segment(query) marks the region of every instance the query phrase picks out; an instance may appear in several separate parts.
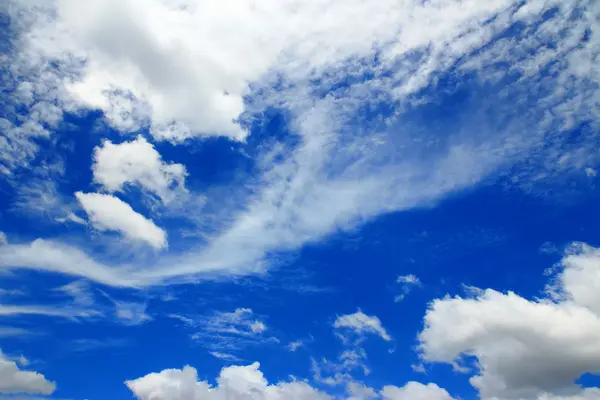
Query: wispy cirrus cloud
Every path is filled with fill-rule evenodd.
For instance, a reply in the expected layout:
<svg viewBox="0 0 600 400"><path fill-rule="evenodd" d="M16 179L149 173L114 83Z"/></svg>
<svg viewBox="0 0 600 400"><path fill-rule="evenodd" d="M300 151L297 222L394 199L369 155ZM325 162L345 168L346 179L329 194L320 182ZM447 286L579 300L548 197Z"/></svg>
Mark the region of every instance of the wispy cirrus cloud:
<svg viewBox="0 0 600 400"><path fill-rule="evenodd" d="M217 312L207 315L186 316L177 314L170 314L168 317L181 321L190 329L194 331L191 335L191 339L207 349L214 357L225 360L241 359L236 353L247 347L269 344L280 343L277 338L268 334L268 327L260 316L256 315L252 309L246 308L238 308L231 312Z"/></svg>

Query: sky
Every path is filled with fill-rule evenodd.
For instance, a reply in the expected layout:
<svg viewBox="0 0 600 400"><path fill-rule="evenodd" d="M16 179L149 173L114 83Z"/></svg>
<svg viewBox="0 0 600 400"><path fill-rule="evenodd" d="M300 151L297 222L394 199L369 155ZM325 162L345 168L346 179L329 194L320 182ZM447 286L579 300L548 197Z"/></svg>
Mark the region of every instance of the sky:
<svg viewBox="0 0 600 400"><path fill-rule="evenodd" d="M108 0L4 0L0 10L0 400L596 400L600 399L600 68L600 2L590 0Z"/></svg>

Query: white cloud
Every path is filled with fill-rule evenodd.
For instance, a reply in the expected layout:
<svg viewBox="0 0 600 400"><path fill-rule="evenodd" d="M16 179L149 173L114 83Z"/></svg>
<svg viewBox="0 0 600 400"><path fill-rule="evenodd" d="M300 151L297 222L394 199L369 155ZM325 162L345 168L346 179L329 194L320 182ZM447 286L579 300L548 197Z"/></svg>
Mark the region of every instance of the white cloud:
<svg viewBox="0 0 600 400"><path fill-rule="evenodd" d="M346 390L349 396L346 400L365 400L378 399L379 397L377 393L371 388L366 386L360 382L352 381L346 385Z"/></svg>
<svg viewBox="0 0 600 400"><path fill-rule="evenodd" d="M203 327L203 330L218 333L230 333L250 335L259 334L267 330L266 326L263 322L256 318L252 309L248 308L238 308L231 312L216 312L211 316L198 321L198 324Z"/></svg>
<svg viewBox="0 0 600 400"><path fill-rule="evenodd" d="M24 315L33 315L57 317L61 317L70 319L85 318L90 318L102 316L100 311L90 309L69 307L56 306L56 307L41 305L8 305L4 304L0 306L0 317L4 317Z"/></svg>
<svg viewBox="0 0 600 400"><path fill-rule="evenodd" d="M60 271L71 276L84 277L94 281L114 286L138 286L146 280L132 276L124 276L121 270L108 267L91 259L81 250L56 242L39 239L27 244L8 245L0 247L0 265L7 266L32 268L50 271Z"/></svg>
<svg viewBox="0 0 600 400"><path fill-rule="evenodd" d="M236 356L231 354L214 351L210 352L210 354L214 357L221 360L231 362L238 362L243 361L238 357Z"/></svg>
<svg viewBox="0 0 600 400"><path fill-rule="evenodd" d="M129 302L119 301L114 301L115 307L115 315L117 319L126 325L131 325L133 326L143 324L153 319L146 312L147 305L144 303Z"/></svg>
<svg viewBox="0 0 600 400"><path fill-rule="evenodd" d="M399 276L396 282L400 284L401 286L402 293L394 297L395 302L399 302L403 300L410 293L414 287L419 287L423 285L420 280L417 276L413 274L408 274L410 275Z"/></svg>
<svg viewBox="0 0 600 400"><path fill-rule="evenodd" d="M223 368L217 380L217 385L213 387L206 382L198 381L197 372L194 368L187 366L181 370L177 369L164 370L158 373L153 373L137 379L124 382L139 400L253 400L257 399L266 400L325 400L332 399L332 397L318 391L303 381L282 382L274 385L268 383L259 369L259 362L246 366L234 366Z"/></svg>
<svg viewBox="0 0 600 400"><path fill-rule="evenodd" d="M153 221L146 218L132 209L130 205L116 197L109 195L94 193L87 193L77 192L75 195L87 214L91 224L98 230L118 231L131 240L145 242L156 249L167 248L167 235L162 229L155 225Z"/></svg>
<svg viewBox="0 0 600 400"><path fill-rule="evenodd" d="M137 379L124 382L139 400L251 400L309 400L342 398L319 391L303 381L280 382L275 385L269 384L259 369L260 364L256 362L246 366L232 366L223 368L217 380L217 386L211 386L208 382L198 381L197 370L187 365L182 369L169 369L156 373L152 373ZM425 385L417 382L410 382L403 387L385 386L380 393L358 381L354 380L349 376L342 376L340 383L344 384L348 396L343 398L352 400L455 400L447 391L434 384ZM557 398L545 398L539 400L562 400ZM587 398L577 399L573 398L567 400L587 400ZM220 358L219 354L215 355Z"/></svg>
<svg viewBox="0 0 600 400"><path fill-rule="evenodd" d="M3 337L21 337L28 336L32 334L32 332L26 329L22 328L15 327L9 326L0 326L0 338Z"/></svg>
<svg viewBox="0 0 600 400"><path fill-rule="evenodd" d="M192 338L214 353L225 354L236 356L234 353L248 346L254 346L262 344L274 343L278 343L278 339L264 335L268 328L264 322L259 319L254 313L252 309L246 308L238 308L232 312L216 312L212 315L193 318L178 316L171 316L183 321L188 325L198 328L198 331L193 334Z"/></svg>
<svg viewBox="0 0 600 400"><path fill-rule="evenodd" d="M7 244L8 244L8 240L7 236L4 232L0 231L0 246Z"/></svg>
<svg viewBox="0 0 600 400"><path fill-rule="evenodd" d="M304 346L305 346L304 342L300 340L296 341L293 341L289 343L288 343L287 347L289 351L294 352L296 351L300 348Z"/></svg>
<svg viewBox="0 0 600 400"><path fill-rule="evenodd" d="M96 147L94 154L94 163L92 167L94 175L94 181L102 186L107 191L114 192L123 190L124 185L135 184L159 197L162 201L166 203L172 200L179 194L185 192L185 185L186 168L180 164L169 164L163 161L157 150L140 135L135 140L118 144L114 144L107 140L100 147Z"/></svg>
<svg viewBox="0 0 600 400"><path fill-rule="evenodd" d="M167 1L148 1L137 11L139 0L93 2L85 6L75 1L47 2L31 0L39 6L24 10L15 5L15 21L26 17L30 20L15 69L25 74L20 81L30 81L36 96L54 96L65 109L100 107L114 126L128 132L150 124L155 137L181 139L191 135L220 134L238 139L246 134L234 120L244 108L240 99L248 94L247 113L259 113L271 105L290 113L290 129L299 144L280 143L258 159L259 175L251 180L252 191L234 190L207 199L209 209L218 210L205 217L216 223L201 233L207 238L189 252L147 263L103 265L86 255L86 266L76 273L120 286L157 284L177 280L261 272L270 265L265 254L295 249L383 214L435 203L452 193L515 171L512 182L525 188L572 169L590 168L596 165L595 134L582 133L580 143L568 144L561 133L582 121L596 121L599 76L595 68L598 55L597 5L583 0L550 0L523 7L519 0L416 2L342 0L286 3L264 0L255 3L182 1L177 8ZM458 126L407 123L408 105L428 104L429 98L417 92L448 72L457 76L479 74L480 80L493 86L491 93L480 93L460 116ZM74 273L65 260L82 253L71 249L38 267L24 246L0 249L0 262L3 267L42 268L63 273ZM47 60L58 60L63 72L46 71L44 85L35 81L38 69L51 64ZM364 110L378 108L392 108L395 116L366 117ZM532 98L529 93L549 93L539 102L514 107L516 100ZM521 22L524 31L497 40L496 35ZM555 6L558 12L540 25L540 14ZM357 33L353 21L369 14L369 21ZM541 79L540 69L549 67L556 72ZM79 19L80 7L96 10ZM549 146L547 132L557 132ZM272 90L271 76L277 79L277 90ZM581 43L580 38L588 31L590 40ZM362 74L374 76L369 80L361 79ZM214 98L227 101L223 107ZM491 109L498 118L488 118Z"/></svg>
<svg viewBox="0 0 600 400"><path fill-rule="evenodd" d="M600 270L600 251L587 245L576 245L566 254L562 262L562 269L552 282L552 297L548 299L528 300L512 292L502 293L488 289L468 298L457 297L434 300L425 316L425 327L419 336L422 357L425 361L451 363L464 371L465 367L479 370L479 374L469 380L479 391L482 399L535 399L558 398L584 398L597 396L598 392L594 390L583 391L575 382L584 373L600 374L600 342L597 337L600 330L600 310L597 306ZM477 359L476 365L471 366L468 361L471 356Z"/></svg>
<svg viewBox="0 0 600 400"><path fill-rule="evenodd" d="M25 292L21 290L17 289L6 289L0 288L0 297L20 296L26 295L25 294Z"/></svg>
<svg viewBox="0 0 600 400"><path fill-rule="evenodd" d="M44 375L37 372L21 370L15 361L7 359L0 351L0 393L7 394L41 394L48 395L53 393L56 387L55 383L47 380Z"/></svg>
<svg viewBox="0 0 600 400"><path fill-rule="evenodd" d="M347 329L359 335L372 334L379 336L386 341L391 341L391 337L381 323L378 317L374 316L369 316L358 310L356 313L338 316L333 326L337 329Z"/></svg>
<svg viewBox="0 0 600 400"><path fill-rule="evenodd" d="M81 281L74 281L70 283L54 289L55 291L71 297L74 304L82 306L90 306L94 304L94 297L90 290L88 282L79 280Z"/></svg>
<svg viewBox="0 0 600 400"><path fill-rule="evenodd" d="M416 275L412 274L407 274L409 275L398 276L397 281L395 282L399 283L417 285L421 285L421 281L420 280Z"/></svg>
<svg viewBox="0 0 600 400"><path fill-rule="evenodd" d="M385 386L381 393L383 400L452 400L454 399L447 391L432 383L426 385L416 382L410 382L401 388L393 386Z"/></svg>
<svg viewBox="0 0 600 400"><path fill-rule="evenodd" d="M247 134L235 121L244 110L243 96L249 93L249 84L258 81L269 71L280 71L296 79L341 63L353 56L371 56L375 48L387 46L384 59L392 59L433 43L440 46L449 41L466 42L457 39L465 30L479 27L484 21L511 4L511 0L497 0L484 3L471 0L459 6L448 0L431 5L404 0L401 4L392 0L369 3L358 1L318 1L307 5L299 0L284 4L270 0L259 1L251 4L236 0L215 4L190 0L176 2L128 0L94 1L83 7L79 1L42 2L29 17L34 22L27 35L27 47L21 52L31 60L26 65L52 60L65 65L71 82L61 86L53 82L68 105L101 109L113 126L123 131L135 131L150 123L154 136L180 140L193 135L223 135L242 140ZM350 22L363 15L372 16L358 33ZM406 86L406 90L417 87L428 75L421 71ZM456 52L470 50L463 45L457 47ZM42 90L30 84L34 93Z"/></svg>

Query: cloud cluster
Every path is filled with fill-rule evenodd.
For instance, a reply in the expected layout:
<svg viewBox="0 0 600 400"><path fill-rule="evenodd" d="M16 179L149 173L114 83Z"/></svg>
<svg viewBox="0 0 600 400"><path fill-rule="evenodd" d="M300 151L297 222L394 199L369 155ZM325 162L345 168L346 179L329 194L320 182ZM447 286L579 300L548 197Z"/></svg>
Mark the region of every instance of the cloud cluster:
<svg viewBox="0 0 600 400"><path fill-rule="evenodd" d="M126 384L139 400L296 400L331 400L338 397L327 394L312 387L307 382L294 380L290 382L281 382L277 384L269 384L259 369L260 364L256 362L246 366L231 366L222 369L217 381L217 386L212 386L207 382L198 381L197 372L193 367L187 366L182 369L169 369L156 373L152 373L134 380L126 381ZM378 394L373 389L356 382L352 382L349 387L347 400L367 400L371 399L390 400L454 400L451 396L444 390L433 384L426 385L416 382L410 382L403 387L387 386Z"/></svg>
<svg viewBox="0 0 600 400"><path fill-rule="evenodd" d="M600 251L587 245L580 244L574 246L563 259L560 271L548 288L552 295L548 298L529 300L511 292L503 293L490 289L476 293L474 297L450 297L436 300L432 303L425 316L425 329L419 334L420 348L424 361L452 363L460 370L476 370L479 374L471 377L470 382L479 391L481 399L579 399L596 398L600 393L597 388L584 390L574 382L585 373L600 374L600 316L598 307L598 285L600 273ZM474 365L469 362L473 359L478 360Z"/></svg>
<svg viewBox="0 0 600 400"><path fill-rule="evenodd" d="M198 236L205 238L188 252L147 262L101 263L95 254L61 245L42 266L33 262L27 246L17 244L0 247L0 266L7 268L38 268L83 276L116 286L145 286L186 279L257 273L268 267L267 254L295 249L378 216L434 203L446 196L484 181L510 174L513 184L530 187L555 175L585 170L595 164L598 135L587 129L573 142L563 133L584 122L596 120L599 76L593 66L598 56L597 3L586 0L520 2L515 0L418 2L410 0L377 2L325 0L305 4L295 0L288 3L266 0L249 4L232 0L215 4L189 0L174 2L152 1L142 7L138 0L91 2L84 14L78 1L41 2L25 9L15 2L12 13L19 32L23 34L13 61L22 81L36 80L28 71L47 65L59 65L62 72L46 71L57 78L55 93L66 110L100 108L109 122L124 133L148 127L155 138L182 140L191 136L219 134L238 140L248 134L236 120L245 114L251 119L269 107L287 112L292 139L269 147L256 157L257 175L248 179L252 188L207 198L208 209L219 210L206 219L219 221ZM130 182L166 200L165 185L183 185L183 166L164 163L147 142L138 139L120 145L104 144L95 154L120 154L138 147L149 157L136 160L134 169L117 161L106 169L126 174L115 180L102 173L95 179L113 189ZM437 124L419 120L420 109L452 89L439 83L451 74L474 94L450 123ZM158 249L166 246L157 229L148 230L155 233L143 239ZM369 21L358 33L349 21L369 14ZM133 236L131 225L110 227ZM75 254L82 266L75 271L69 268ZM529 93L539 93L541 100L532 99ZM586 59L586 69L574 59Z"/></svg>
<svg viewBox="0 0 600 400"><path fill-rule="evenodd" d="M305 382L299 381L284 382L276 384L269 384L259 369L259 362L246 366L235 366L223 368L217 380L217 386L213 387L206 382L198 381L197 372L194 368L187 366L180 370L176 369L164 370L158 373L152 373L138 379L129 381L125 383L139 400L285 400L328 400L333 398L313 388Z"/></svg>

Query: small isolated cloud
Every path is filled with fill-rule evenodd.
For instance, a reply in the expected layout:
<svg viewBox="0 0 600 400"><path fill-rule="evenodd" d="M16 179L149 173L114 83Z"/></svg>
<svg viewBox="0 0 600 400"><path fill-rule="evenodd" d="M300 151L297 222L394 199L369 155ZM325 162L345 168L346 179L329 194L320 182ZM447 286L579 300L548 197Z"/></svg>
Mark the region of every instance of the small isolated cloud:
<svg viewBox="0 0 600 400"><path fill-rule="evenodd" d="M403 300L415 287L421 287L422 285L421 281L416 275L412 274L407 275L399 276L396 281L397 283L401 285L401 289L402 293L394 297L395 302L399 302Z"/></svg>
<svg viewBox="0 0 600 400"><path fill-rule="evenodd" d="M294 352L305 345L303 341L299 340L297 341L295 341L288 343L287 348L289 351Z"/></svg>
<svg viewBox="0 0 600 400"><path fill-rule="evenodd" d="M101 231L115 231L119 232L129 239L135 241L141 241L146 243L156 249L162 249L167 247L167 235L162 229L155 225L153 221L134 211L131 206L118 198L111 195L92 193L88 193L76 192L76 197L87 214L91 224L97 229Z"/></svg>
<svg viewBox="0 0 600 400"><path fill-rule="evenodd" d="M172 369L164 370L158 373L152 373L138 379L126 381L127 386L139 400L217 400L221 399L234 400L252 400L256 399L271 400L280 400L284 399L297 400L332 400L331 396L321 392L302 381L281 382L275 385L269 383L259 369L260 364L256 362L247 366L234 366L223 368L219 376L216 380L216 386L211 386L207 381L198 381L198 376L195 368L187 366L182 369Z"/></svg>
<svg viewBox="0 0 600 400"><path fill-rule="evenodd" d="M275 337L271 337L264 335L268 330L267 325L249 308L238 308L232 312L216 312L211 315L194 318L178 315L169 315L183 322L187 325L200 329L192 335L192 338L205 346L209 351L221 354L230 354L240 350L245 347L263 344L280 342Z"/></svg>
<svg viewBox="0 0 600 400"><path fill-rule="evenodd" d="M142 136L138 136L135 140L118 144L114 144L107 140L100 147L96 147L94 154L94 162L92 167L94 176L94 181L110 192L122 191L125 185L136 185L161 199L162 203L167 203L175 198L179 194L185 191L186 168L180 164L169 164L163 161L161 156L152 144L148 143Z"/></svg>
<svg viewBox="0 0 600 400"><path fill-rule="evenodd" d="M82 306L90 306L94 304L94 297L90 290L89 283L85 281L80 280L78 281L74 281L66 285L54 289L56 292L61 293L72 298L74 304Z"/></svg>
<svg viewBox="0 0 600 400"><path fill-rule="evenodd" d="M227 353L226 353L214 351L209 353L210 354L214 357L223 361L232 362L238 362L242 361L240 358L234 355Z"/></svg>
<svg viewBox="0 0 600 400"><path fill-rule="evenodd" d="M466 373L472 370L478 373L469 380L483 399L591 399L600 398L598 389L583 390L576 382L584 373L600 374L600 250L584 244L577 244L570 249L563 258L557 275L551 279L548 289L548 298L529 300L511 292L503 293L490 289L475 292L469 297L448 297L433 301L425 316L425 327L419 336L421 356L424 361L448 363ZM468 363L474 357L477 363Z"/></svg>
<svg viewBox="0 0 600 400"><path fill-rule="evenodd" d="M417 285L417 286L421 285L421 281L420 280L416 275L412 274L408 274L408 275L399 276L397 279L397 283L406 284Z"/></svg>
<svg viewBox="0 0 600 400"><path fill-rule="evenodd" d="M21 370L15 361L7 358L0 350L0 394L20 394L43 395L50 395L56 390L56 384L46 379L44 375L37 372ZM19 364L26 366L28 362Z"/></svg>
<svg viewBox="0 0 600 400"><path fill-rule="evenodd" d="M367 334L374 334L386 341L392 341L391 337L381 323L378 317L374 316L369 316L365 314L359 309L356 313L338 316L334 324L334 328L348 330L360 336Z"/></svg>
<svg viewBox="0 0 600 400"><path fill-rule="evenodd" d="M585 171L586 175L591 178L596 177L597 175L597 171L595 169L591 168L586 168Z"/></svg>
<svg viewBox="0 0 600 400"><path fill-rule="evenodd" d="M32 332L26 329L17 327L9 326L0 326L0 338L13 337L21 337L28 336L32 334Z"/></svg>
<svg viewBox="0 0 600 400"><path fill-rule="evenodd" d="M147 305L146 303L130 302L118 301L114 301L115 307L115 315L118 321L126 325L134 326L143 324L152 320L152 317L146 313Z"/></svg>

